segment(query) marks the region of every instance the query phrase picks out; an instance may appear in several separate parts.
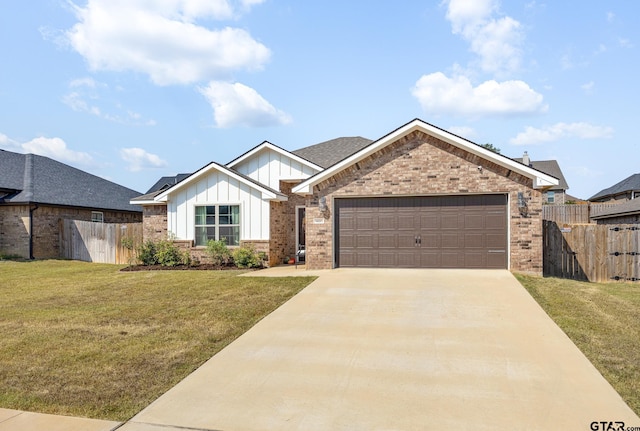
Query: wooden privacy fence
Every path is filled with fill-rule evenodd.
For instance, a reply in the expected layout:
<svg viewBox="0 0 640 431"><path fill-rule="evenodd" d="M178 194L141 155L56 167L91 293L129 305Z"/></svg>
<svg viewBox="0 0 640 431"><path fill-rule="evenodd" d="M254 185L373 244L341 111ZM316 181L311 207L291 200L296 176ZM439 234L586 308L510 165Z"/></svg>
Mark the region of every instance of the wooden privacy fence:
<svg viewBox="0 0 640 431"><path fill-rule="evenodd" d="M142 223L120 223L112 224L64 219L60 221L60 243L61 257L69 259L101 263L128 264L135 255L135 250L142 242ZM127 239L132 246L131 250L123 245L123 238Z"/></svg>
<svg viewBox="0 0 640 431"><path fill-rule="evenodd" d="M550 221L543 221L543 271L545 276L550 276L595 282L605 282L614 280L627 281L640 281L640 227L636 224L607 225L585 224L560 224Z"/></svg>
<svg viewBox="0 0 640 431"><path fill-rule="evenodd" d="M559 224L574 224L593 223L590 219L591 216L595 216L601 213L605 210L620 204L594 203L589 203L587 204L548 205L543 205L542 210L542 219L545 220L554 221Z"/></svg>

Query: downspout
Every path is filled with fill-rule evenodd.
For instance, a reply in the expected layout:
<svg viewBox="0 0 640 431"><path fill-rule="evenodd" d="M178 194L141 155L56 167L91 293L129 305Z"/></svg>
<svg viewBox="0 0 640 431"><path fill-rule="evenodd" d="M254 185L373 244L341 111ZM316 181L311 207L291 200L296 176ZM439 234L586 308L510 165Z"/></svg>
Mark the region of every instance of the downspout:
<svg viewBox="0 0 640 431"><path fill-rule="evenodd" d="M35 259L33 253L34 244L33 237L34 239L33 230L33 215L34 211L38 209L39 207L37 203L33 204L30 204L29 207L29 257L30 261Z"/></svg>
<svg viewBox="0 0 640 431"><path fill-rule="evenodd" d="M23 182L25 195L25 198L29 204L29 259L34 260L33 250L34 248L33 221L33 213L38 207L37 203L33 203L34 194L33 190L34 158L32 154L26 154L25 161L25 165Z"/></svg>

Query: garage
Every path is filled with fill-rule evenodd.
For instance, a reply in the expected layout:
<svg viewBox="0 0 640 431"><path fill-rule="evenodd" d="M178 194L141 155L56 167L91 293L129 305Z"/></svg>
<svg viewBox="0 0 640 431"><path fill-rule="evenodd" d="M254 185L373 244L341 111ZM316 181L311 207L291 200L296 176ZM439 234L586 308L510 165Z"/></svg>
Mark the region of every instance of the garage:
<svg viewBox="0 0 640 431"><path fill-rule="evenodd" d="M508 269L508 225L507 194L483 194L474 195L340 198L335 200L336 267L467 268Z"/></svg>

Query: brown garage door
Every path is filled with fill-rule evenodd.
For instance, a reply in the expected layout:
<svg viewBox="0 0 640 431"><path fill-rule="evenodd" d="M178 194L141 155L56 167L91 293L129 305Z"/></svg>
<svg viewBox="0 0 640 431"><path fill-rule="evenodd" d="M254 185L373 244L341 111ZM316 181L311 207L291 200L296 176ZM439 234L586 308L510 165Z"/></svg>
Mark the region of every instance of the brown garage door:
<svg viewBox="0 0 640 431"><path fill-rule="evenodd" d="M507 268L507 195L462 195L457 196L401 197L384 197L336 199L336 264L340 267L396 267L419 268Z"/></svg>

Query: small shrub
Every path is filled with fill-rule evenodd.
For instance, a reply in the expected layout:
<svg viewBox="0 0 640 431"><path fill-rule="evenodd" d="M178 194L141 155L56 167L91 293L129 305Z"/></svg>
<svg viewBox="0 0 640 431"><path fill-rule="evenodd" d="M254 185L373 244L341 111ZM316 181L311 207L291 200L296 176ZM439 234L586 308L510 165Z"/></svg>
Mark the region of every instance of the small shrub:
<svg viewBox="0 0 640 431"><path fill-rule="evenodd" d="M185 256L183 252L172 242L168 240L161 240L156 245L156 258L158 263L163 266L167 266L171 267L179 265L184 263Z"/></svg>
<svg viewBox="0 0 640 431"><path fill-rule="evenodd" d="M138 248L138 260L144 265L154 265L158 264L158 260L156 254L156 243L150 240L149 240L141 244Z"/></svg>
<svg viewBox="0 0 640 431"><path fill-rule="evenodd" d="M228 263L231 257L231 252L228 248L225 242L221 240L210 240L207 244L207 253L211 259L213 264L220 266L224 265Z"/></svg>
<svg viewBox="0 0 640 431"><path fill-rule="evenodd" d="M254 248L251 246L244 246L233 250L232 255L234 262L238 268L259 268L263 266L263 263L259 256L259 254L255 252Z"/></svg>

